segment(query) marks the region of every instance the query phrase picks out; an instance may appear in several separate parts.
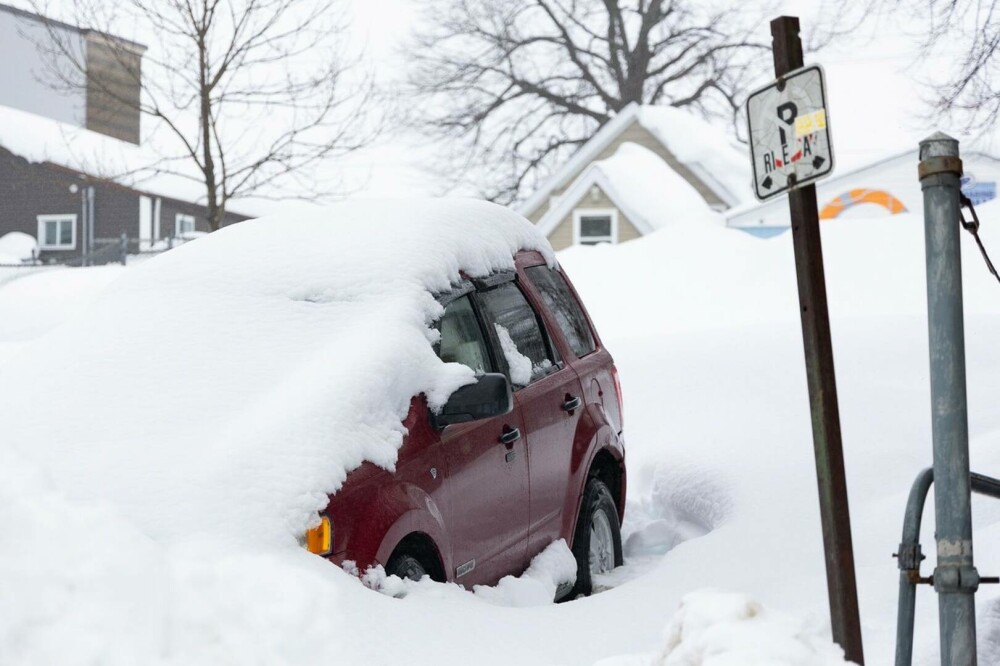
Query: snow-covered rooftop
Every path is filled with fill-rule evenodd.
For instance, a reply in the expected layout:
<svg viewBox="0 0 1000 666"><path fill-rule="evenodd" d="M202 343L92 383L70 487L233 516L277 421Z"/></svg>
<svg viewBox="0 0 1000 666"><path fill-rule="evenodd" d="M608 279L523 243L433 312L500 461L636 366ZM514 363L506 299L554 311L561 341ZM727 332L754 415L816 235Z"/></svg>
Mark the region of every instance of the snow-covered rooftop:
<svg viewBox="0 0 1000 666"><path fill-rule="evenodd" d="M624 142L610 157L594 162L586 168L537 223L542 234L549 234L579 203L593 186L599 186L616 206L641 233L647 234L671 224L710 219L721 223L722 218L714 212L690 183L650 150L634 143Z"/></svg>
<svg viewBox="0 0 1000 666"><path fill-rule="evenodd" d="M744 150L728 140L725 131L681 109L643 105L632 102L602 127L550 178L517 209L523 214L529 215L548 202L552 193L566 186L618 138L623 131L634 121L646 129L717 195L726 205L735 206L751 197L749 163Z"/></svg>
<svg viewBox="0 0 1000 666"><path fill-rule="evenodd" d="M685 111L671 107L645 105L638 108L636 117L639 123L656 137L677 159L691 170L730 206L734 206L752 198L749 159L746 148L732 142L725 130Z"/></svg>
<svg viewBox="0 0 1000 666"><path fill-rule="evenodd" d="M198 181L197 174L156 173L150 167L162 162L162 155L149 145L139 146L73 125L5 106L0 106L0 146L34 163L48 162L95 177L110 179L148 194L197 203L205 200L205 186ZM169 168L180 173L187 173L183 166L172 160ZM244 203L239 205L240 210L253 213Z"/></svg>

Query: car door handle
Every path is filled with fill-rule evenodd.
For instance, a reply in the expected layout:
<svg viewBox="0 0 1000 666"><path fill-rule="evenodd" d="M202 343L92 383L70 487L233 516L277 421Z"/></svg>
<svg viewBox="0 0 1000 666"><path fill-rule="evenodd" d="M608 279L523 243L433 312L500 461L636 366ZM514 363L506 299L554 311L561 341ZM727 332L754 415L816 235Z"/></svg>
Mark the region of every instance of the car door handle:
<svg viewBox="0 0 1000 666"><path fill-rule="evenodd" d="M581 406L582 402L580 398L569 394L567 394L565 400L562 404L562 409L567 412L571 413L576 410Z"/></svg>
<svg viewBox="0 0 1000 666"><path fill-rule="evenodd" d="M500 442L507 445L511 445L522 437L519 428L510 428L506 426L499 439Z"/></svg>

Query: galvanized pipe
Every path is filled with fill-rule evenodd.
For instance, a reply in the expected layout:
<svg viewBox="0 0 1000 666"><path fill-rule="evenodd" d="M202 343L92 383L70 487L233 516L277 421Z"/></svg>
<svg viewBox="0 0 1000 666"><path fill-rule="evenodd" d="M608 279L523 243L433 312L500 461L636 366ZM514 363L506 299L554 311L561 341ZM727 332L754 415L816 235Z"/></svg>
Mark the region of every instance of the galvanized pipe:
<svg viewBox="0 0 1000 666"><path fill-rule="evenodd" d="M900 571L899 584L899 599L897 613L897 628L895 666L911 666L912 660L917 579L919 576L920 562L924 559L919 541L921 524L925 501L933 480L933 469L928 468L922 471L912 485L906 506L901 541L896 555L898 567Z"/></svg>
<svg viewBox="0 0 1000 666"><path fill-rule="evenodd" d="M939 620L942 666L973 666L977 663L974 594L978 587L979 577L973 563L970 474L967 410L959 214L960 177L962 168L957 140L939 132L921 142L919 172L924 203L932 415L933 454L937 555L937 566L934 572L934 586L939 596Z"/></svg>

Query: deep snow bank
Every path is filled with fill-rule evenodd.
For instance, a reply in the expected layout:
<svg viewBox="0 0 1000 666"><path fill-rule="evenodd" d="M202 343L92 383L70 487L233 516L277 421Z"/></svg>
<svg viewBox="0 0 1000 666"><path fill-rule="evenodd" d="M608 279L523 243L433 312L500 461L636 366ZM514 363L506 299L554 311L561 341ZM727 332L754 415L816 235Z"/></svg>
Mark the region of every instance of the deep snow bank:
<svg viewBox="0 0 1000 666"><path fill-rule="evenodd" d="M653 586L671 599L708 584L745 592L766 605L803 616L828 617L811 429L790 233L763 241L738 231L678 226L617 247L574 248L560 253L560 262L572 277L619 367L624 395L629 473L629 503L624 527L628 560L612 583L626 582L612 592L640 601L636 585ZM866 656L870 663L892 663L898 575L892 555L898 545L906 496L916 474L931 463L931 448L923 226L920 212L881 218L833 220L821 223ZM963 274L968 368L970 441L973 469L1000 477L1000 417L994 400L1000 389L1000 288L984 266L973 239L963 233ZM1000 504L976 499L973 516L977 565L984 572L1000 564ZM936 598L930 589L918 592L916 665L938 664ZM977 592L982 657L1000 654L997 626L998 590L986 585ZM933 553L933 504L929 502L924 522L924 552ZM982 220L997 220L1000 206L995 201L978 208ZM982 230L987 247L998 246L997 225ZM931 556L924 564L925 575L935 567Z"/></svg>
<svg viewBox="0 0 1000 666"><path fill-rule="evenodd" d="M62 475L70 473L53 455L79 460L82 476L67 485L85 487L96 453L119 462L123 453L80 438L39 418L40 432L63 438L58 448L29 436L23 415L11 414L23 442L0 442L0 663L74 664L365 663L587 664L620 654L609 663L648 665L665 654L664 628L687 593L709 585L745 592L773 620L781 610L801 618L782 623L784 639L824 637L827 613L810 432L790 237L761 240L733 231L680 225L623 246L572 249L559 255L619 365L624 386L630 479L627 564L608 592L569 604L515 609L497 606L450 586L436 585L400 601L373 593L342 572L290 545L287 535L247 550L165 537L155 517L117 501L66 499ZM914 473L930 461L922 233L918 218L900 215L889 219L836 221L823 229L868 663L890 663L898 572L890 555L898 542L903 503ZM1000 472L1000 422L993 400L1000 390L1000 299L970 240L964 239L972 463L987 474ZM58 350L68 339L58 332L26 348L45 376L18 362L25 386L0 385L4 398L29 389L15 404L45 403L47 418L58 422L61 408L85 431L96 416L115 412L85 394L120 380L136 387L135 368L99 371L100 383L62 378L138 355L118 337L95 347L103 356L87 360ZM262 325L263 368L232 357L224 342L205 339L187 312L182 342L169 346L151 324L124 324L158 337L164 347L139 346L153 357L151 383L189 372L178 384L234 386L259 371L261 385L280 369L267 353L297 368L312 356L286 349L274 337L287 334L293 347L306 333ZM145 411L155 432L191 433L219 423L179 395L177 404L152 405ZM986 575L1000 562L1000 506L975 503L977 564ZM981 663L997 661L1000 597L985 587L979 592ZM934 594L922 589L918 601L917 664L937 663ZM208 311L190 276L180 273L157 278L187 286L176 294L157 281L149 283L176 308L191 302L215 327L229 315ZM774 625L716 614L706 628L719 627L720 640L736 631L770 641ZM287 278L248 275L251 283L279 285L262 302L257 316L294 312L280 295ZM283 407L250 423L250 427L286 409L303 409L280 384L246 411L263 411L272 395ZM108 299L134 298L136 316L164 323L142 294L114 286ZM238 345L252 345L255 317L237 311L232 330ZM216 464L213 438L180 443L181 451ZM163 510L185 516L186 494L198 483L183 480ZM101 305L66 328L114 333L96 323ZM686 631L681 645L696 645L705 632ZM265 265L277 248L261 248L258 264ZM151 489L168 495L168 482L152 479ZM413 316L414 328L424 337L424 319ZM76 414L80 403L91 409L90 420ZM295 323L324 323L296 314ZM218 404L233 409L233 401L221 394ZM253 449L262 467L268 450ZM923 544L931 544L930 513ZM52 353L69 365L44 361ZM229 359L212 364L212 352Z"/></svg>

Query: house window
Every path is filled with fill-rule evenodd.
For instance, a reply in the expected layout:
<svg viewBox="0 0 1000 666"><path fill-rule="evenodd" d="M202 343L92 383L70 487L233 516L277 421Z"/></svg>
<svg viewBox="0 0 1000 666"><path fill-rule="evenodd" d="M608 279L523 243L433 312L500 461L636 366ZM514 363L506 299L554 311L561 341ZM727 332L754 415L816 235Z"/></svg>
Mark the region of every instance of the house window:
<svg viewBox="0 0 1000 666"><path fill-rule="evenodd" d="M618 243L618 215L616 209L576 209L573 214L574 228L574 240L576 244L593 245L601 243Z"/></svg>
<svg viewBox="0 0 1000 666"><path fill-rule="evenodd" d="M182 237L190 233L195 231L195 216L184 214L177 214L175 220L175 236Z"/></svg>
<svg viewBox="0 0 1000 666"><path fill-rule="evenodd" d="M76 224L77 216L73 214L61 214L57 215L41 215L37 216L39 248L43 250L73 250L76 246Z"/></svg>

